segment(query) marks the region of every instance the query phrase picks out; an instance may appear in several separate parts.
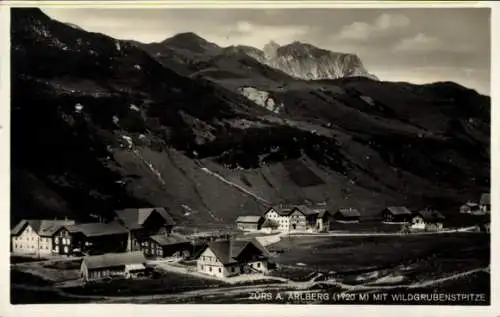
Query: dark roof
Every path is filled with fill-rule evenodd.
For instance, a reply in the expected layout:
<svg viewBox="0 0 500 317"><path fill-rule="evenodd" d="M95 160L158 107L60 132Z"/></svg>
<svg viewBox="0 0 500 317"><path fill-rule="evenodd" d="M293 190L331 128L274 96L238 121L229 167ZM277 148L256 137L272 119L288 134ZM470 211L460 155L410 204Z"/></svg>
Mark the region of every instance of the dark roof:
<svg viewBox="0 0 500 317"><path fill-rule="evenodd" d="M175 222L164 208L160 207L161 208L132 208L121 210L115 212L117 216L123 223L128 229L137 229L141 228L144 223L149 216L155 211L159 213L165 220L166 224L171 226L175 225Z"/></svg>
<svg viewBox="0 0 500 317"><path fill-rule="evenodd" d="M109 253L101 255L87 256L84 257L82 262L90 269L112 267L131 264L142 264L146 262L146 259L142 251L134 251L136 252L116 253Z"/></svg>
<svg viewBox="0 0 500 317"><path fill-rule="evenodd" d="M339 213L345 217L359 217L361 216L359 211L357 209L353 208L338 208L340 209L336 212Z"/></svg>
<svg viewBox="0 0 500 317"><path fill-rule="evenodd" d="M489 205L490 203L490 193L483 193L481 196L480 200L480 204L485 205Z"/></svg>
<svg viewBox="0 0 500 317"><path fill-rule="evenodd" d="M246 215L248 216L239 216L236 220L236 222L249 223L258 223L262 218L262 216Z"/></svg>
<svg viewBox="0 0 500 317"><path fill-rule="evenodd" d="M318 216L321 218L325 216L326 215L331 216L332 214L332 212L330 210L326 209L317 209L318 213Z"/></svg>
<svg viewBox="0 0 500 317"><path fill-rule="evenodd" d="M314 209L304 205L303 205L278 204L280 205L277 205L273 206L266 211L266 213L272 210L276 211L280 216L287 216L289 215L296 210L297 210L304 214L305 216L319 214L321 210L322 209Z"/></svg>
<svg viewBox="0 0 500 317"><path fill-rule="evenodd" d="M389 206L391 207L386 207L386 211L387 210L394 215L410 215L412 214L410 210L403 206Z"/></svg>
<svg viewBox="0 0 500 317"><path fill-rule="evenodd" d="M178 234L173 233L169 235L154 235L149 238L151 239L157 243L162 246L179 244L182 243L188 243L190 242L187 238L183 236Z"/></svg>
<svg viewBox="0 0 500 317"><path fill-rule="evenodd" d="M438 212L440 211L434 210L425 209L418 212L417 215L422 217L425 221L441 221L445 219L445 217L442 213Z"/></svg>
<svg viewBox="0 0 500 317"><path fill-rule="evenodd" d="M76 222L72 220L39 220L41 219L32 220L22 219L11 231L11 235L18 235L29 225L39 236L43 236L48 237L52 236L61 228L66 225L70 225Z"/></svg>
<svg viewBox="0 0 500 317"><path fill-rule="evenodd" d="M68 226L65 226L67 230L71 233L81 233L88 237L101 236L117 234L124 234L128 233L128 230L117 222L112 222L108 223L87 223Z"/></svg>
<svg viewBox="0 0 500 317"><path fill-rule="evenodd" d="M213 251L217 258L225 265L237 263L236 259L247 245L250 243L254 245L258 249L266 256L270 256L267 250L255 238L250 240L226 240L213 242L209 244L199 253L197 257L202 253L208 248Z"/></svg>

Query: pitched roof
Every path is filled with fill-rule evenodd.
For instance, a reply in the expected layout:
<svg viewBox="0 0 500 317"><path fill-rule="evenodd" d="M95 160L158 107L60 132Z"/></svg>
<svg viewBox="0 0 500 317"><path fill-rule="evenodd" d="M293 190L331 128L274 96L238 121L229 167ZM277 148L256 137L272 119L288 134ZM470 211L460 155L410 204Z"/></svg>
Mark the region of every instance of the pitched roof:
<svg viewBox="0 0 500 317"><path fill-rule="evenodd" d="M109 253L101 255L87 256L84 257L82 263L85 263L88 269L104 268L108 267L112 267L131 264L141 264L146 262L146 259L142 251L134 251L136 252L114 253Z"/></svg>
<svg viewBox="0 0 500 317"><path fill-rule="evenodd" d="M67 230L71 233L81 233L87 237L103 236L107 235L120 234L125 234L129 231L117 222L112 222L108 223L87 223L68 226L65 226Z"/></svg>
<svg viewBox="0 0 500 317"><path fill-rule="evenodd" d="M436 210L425 209L418 212L417 215L421 216L425 221L441 221L445 219L445 217L443 214Z"/></svg>
<svg viewBox="0 0 500 317"><path fill-rule="evenodd" d="M359 211L357 209L353 208L339 208L337 212L338 213L345 217L359 217L361 216Z"/></svg>
<svg viewBox="0 0 500 317"><path fill-rule="evenodd" d="M318 213L318 216L321 218L325 216L326 215L327 215L331 216L332 212L327 209L317 209Z"/></svg>
<svg viewBox="0 0 500 317"><path fill-rule="evenodd" d="M236 220L236 222L251 223L258 223L262 218L262 216L258 216L248 215L246 216L239 216Z"/></svg>
<svg viewBox="0 0 500 317"><path fill-rule="evenodd" d="M267 250L255 239L249 240L232 240L234 241L226 240L213 242L207 245L198 255L198 257L208 248L212 251L221 262L225 265L237 263L236 259L247 245L251 243L258 249L266 256L270 256Z"/></svg>
<svg viewBox="0 0 500 317"><path fill-rule="evenodd" d="M166 235L156 235L150 236L150 240L151 239L157 243L162 246L178 244L183 243L189 243L190 241L185 237L181 235L172 233L174 234Z"/></svg>
<svg viewBox="0 0 500 317"><path fill-rule="evenodd" d="M155 211L159 214L164 218L167 225L175 225L175 222L164 208L160 207L161 208L131 208L120 210L115 212L118 217L128 229L137 229L141 228L144 223L149 216Z"/></svg>
<svg viewBox="0 0 500 317"><path fill-rule="evenodd" d="M490 203L490 193L483 193L480 198L480 204L485 205L489 205Z"/></svg>
<svg viewBox="0 0 500 317"><path fill-rule="evenodd" d="M306 216L311 215L319 214L321 210L322 209L314 209L304 205L286 204L281 204L273 206L266 211L266 213L272 210L276 211L280 216L286 216L290 215L293 211L298 210Z"/></svg>
<svg viewBox="0 0 500 317"><path fill-rule="evenodd" d="M407 207L401 206L392 206L385 208L394 215L411 215L411 211L406 208Z"/></svg>
<svg viewBox="0 0 500 317"><path fill-rule="evenodd" d="M71 225L76 222L72 220L52 220L30 219L22 219L11 231L11 235L19 235L25 229L27 225L30 225L31 227L38 235L46 237L50 237L56 233L59 229L66 225Z"/></svg>

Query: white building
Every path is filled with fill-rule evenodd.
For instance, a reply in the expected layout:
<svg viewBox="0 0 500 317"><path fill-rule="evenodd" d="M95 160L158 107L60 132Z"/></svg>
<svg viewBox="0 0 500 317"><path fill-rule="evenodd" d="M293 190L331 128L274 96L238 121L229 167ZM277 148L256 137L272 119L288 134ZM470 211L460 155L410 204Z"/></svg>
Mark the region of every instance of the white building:
<svg viewBox="0 0 500 317"><path fill-rule="evenodd" d="M269 254L265 248L258 242L254 239L249 241L235 241L231 240L218 241L208 244L197 257L197 270L202 273L219 277L226 277L240 274L265 273L269 271Z"/></svg>
<svg viewBox="0 0 500 317"><path fill-rule="evenodd" d="M16 254L49 255L53 253L53 237L56 232L65 225L71 225L76 222L69 220L30 220L22 219L11 231L11 242L12 252Z"/></svg>

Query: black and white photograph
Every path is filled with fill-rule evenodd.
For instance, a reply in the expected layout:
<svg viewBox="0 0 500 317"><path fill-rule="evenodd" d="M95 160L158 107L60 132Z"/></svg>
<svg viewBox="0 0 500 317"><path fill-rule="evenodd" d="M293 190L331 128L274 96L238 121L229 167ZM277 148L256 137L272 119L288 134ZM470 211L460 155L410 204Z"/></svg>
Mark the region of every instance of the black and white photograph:
<svg viewBox="0 0 500 317"><path fill-rule="evenodd" d="M109 7L40 5L9 8L10 20L10 209L9 213L10 305L19 306L38 304L196 304L378 305L487 306L492 304L490 216L491 212L491 8L487 7L263 7Z"/></svg>

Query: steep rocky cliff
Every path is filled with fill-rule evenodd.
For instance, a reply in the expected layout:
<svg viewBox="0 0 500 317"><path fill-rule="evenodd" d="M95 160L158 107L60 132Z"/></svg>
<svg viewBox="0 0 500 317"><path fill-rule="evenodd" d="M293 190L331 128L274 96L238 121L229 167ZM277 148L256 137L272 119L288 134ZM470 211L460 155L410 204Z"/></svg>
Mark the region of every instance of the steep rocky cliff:
<svg viewBox="0 0 500 317"><path fill-rule="evenodd" d="M243 46L234 47L233 50L238 50L243 51L257 60L262 63L279 70L293 77L309 80L328 79L334 79L346 77L368 77L376 80L376 76L368 73L359 57L353 54L337 53L322 49L306 43L296 42L287 45L281 46L274 42L270 42L264 46L262 51L256 49Z"/></svg>

